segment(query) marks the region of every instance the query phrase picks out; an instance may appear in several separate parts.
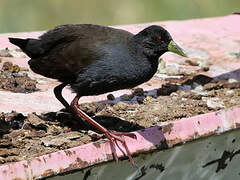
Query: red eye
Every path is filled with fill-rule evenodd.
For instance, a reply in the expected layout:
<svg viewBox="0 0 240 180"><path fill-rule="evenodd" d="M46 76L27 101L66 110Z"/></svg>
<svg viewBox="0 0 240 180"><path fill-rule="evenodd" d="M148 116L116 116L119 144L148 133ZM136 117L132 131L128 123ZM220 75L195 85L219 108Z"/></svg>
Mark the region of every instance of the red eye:
<svg viewBox="0 0 240 180"><path fill-rule="evenodd" d="M160 38L162 37L157 37L157 41L159 42L163 42L164 41Z"/></svg>

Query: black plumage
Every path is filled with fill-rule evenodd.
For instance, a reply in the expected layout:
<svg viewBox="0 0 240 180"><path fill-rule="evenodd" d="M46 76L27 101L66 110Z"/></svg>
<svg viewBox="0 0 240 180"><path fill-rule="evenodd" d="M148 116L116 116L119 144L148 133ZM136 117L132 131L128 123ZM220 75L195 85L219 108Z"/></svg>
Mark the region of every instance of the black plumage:
<svg viewBox="0 0 240 180"><path fill-rule="evenodd" d="M165 29L159 26L150 26L135 35L129 32L122 30L103 26L87 24L77 24L75 25L69 24L59 26L45 33L37 39L27 39L9 38L10 42L18 46L31 58L28 63L34 72L50 78L58 79L62 84L55 88L54 92L56 96L68 110L81 116L98 128L109 138L114 151L115 151L114 139L122 142L132 163L134 164L124 140L116 136L121 135L125 135L134 136L130 133L117 133L109 132L80 110L77 106L78 101L81 96L97 95L116 90L134 87L151 79L157 70L158 64L158 58L165 52L170 51L185 56L182 50L175 44L170 35ZM73 90L77 95L70 106L64 99L61 94L62 89L69 84ZM112 153L117 160L116 152Z"/></svg>

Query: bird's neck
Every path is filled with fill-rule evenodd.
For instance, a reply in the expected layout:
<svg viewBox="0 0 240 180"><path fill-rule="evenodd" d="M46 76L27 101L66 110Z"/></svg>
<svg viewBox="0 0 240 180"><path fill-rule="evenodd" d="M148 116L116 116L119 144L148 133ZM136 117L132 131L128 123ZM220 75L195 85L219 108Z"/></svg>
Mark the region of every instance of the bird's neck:
<svg viewBox="0 0 240 180"><path fill-rule="evenodd" d="M138 75L138 77L136 81L140 81L137 83L140 84L147 81L152 78L155 73L156 73L158 66L158 56L149 56L145 54L140 42L133 40L135 41L130 41L130 43L129 45L130 49L129 49L132 54L132 57L134 57L136 64L136 71ZM141 70L141 73L138 73L139 70ZM139 78L140 77L142 78Z"/></svg>
<svg viewBox="0 0 240 180"><path fill-rule="evenodd" d="M146 48L142 42L142 37L137 35L133 36L129 41L129 49L133 55L146 59L153 65L151 66L158 66L158 60L160 56L159 53L153 51L155 50L152 49L147 47ZM161 53L162 54L165 52Z"/></svg>
<svg viewBox="0 0 240 180"><path fill-rule="evenodd" d="M133 52L134 53L139 55L143 55L147 57L149 60L158 61L159 57L166 52L164 51L161 52L154 50L154 47L147 45L149 44L144 43L143 37L141 35L137 34L132 37L131 38L129 42L130 44L130 48Z"/></svg>

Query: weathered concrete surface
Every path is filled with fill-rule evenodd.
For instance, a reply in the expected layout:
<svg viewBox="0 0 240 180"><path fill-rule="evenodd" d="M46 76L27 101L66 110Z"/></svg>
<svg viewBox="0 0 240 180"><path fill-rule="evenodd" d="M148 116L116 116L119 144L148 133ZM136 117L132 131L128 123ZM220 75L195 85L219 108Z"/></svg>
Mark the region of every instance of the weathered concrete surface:
<svg viewBox="0 0 240 180"><path fill-rule="evenodd" d="M120 26L117 27L136 33L148 26L154 24L164 26L172 35L174 40L186 49L191 58L197 58L206 59L212 62L213 64L210 69L206 74L213 76L220 76L223 78L231 77L240 80L240 75L239 70L240 66L239 59L234 54L240 52L240 23L238 23L240 19L240 15L231 15L229 16L214 18L189 20L185 21L178 21L156 22L147 24ZM28 94L12 93L0 90L0 110L6 112L14 110L25 113L31 112L35 112L39 113L49 111L57 111L63 107L56 99L52 91L55 86L59 84L57 81L37 75L31 72L30 75L39 81L38 87L42 91ZM7 37L37 37L44 32L31 32L29 33L1 34L0 37L0 50L7 47L11 48L15 48L17 47L9 43ZM145 90L149 90L161 87L163 80L157 78L153 78L148 82L140 86ZM162 57L168 64L175 63L181 63L185 59L171 53L165 53ZM28 67L27 62L27 58L1 58L5 61L8 60L18 64L24 67ZM84 97L79 102L106 100L106 94L98 96ZM69 89L65 89L64 95L68 101L71 101L74 96ZM129 91L125 90L114 92L115 98Z"/></svg>

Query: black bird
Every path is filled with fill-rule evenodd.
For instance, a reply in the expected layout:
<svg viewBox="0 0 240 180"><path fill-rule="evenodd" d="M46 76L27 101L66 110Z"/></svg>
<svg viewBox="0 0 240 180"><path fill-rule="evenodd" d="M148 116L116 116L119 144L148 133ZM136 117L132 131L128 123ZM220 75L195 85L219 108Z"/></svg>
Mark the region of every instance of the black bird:
<svg viewBox="0 0 240 180"><path fill-rule="evenodd" d="M161 55L168 51L176 53L183 56L186 56L183 51L172 39L168 31L161 27L156 25L150 26L135 35L129 32L122 30L98 25L86 24L69 24L57 26L53 29L48 31L37 39L29 39L9 38L9 41L19 47L31 58L28 63L33 71L46 77L58 80L63 83L54 88L54 93L57 99L65 106L67 110L80 116L98 129L109 139L114 157L117 161L117 158L115 146L119 140L123 145L132 164L135 165L129 150L124 140L120 135L135 137L134 133L112 132L103 127L82 111L78 107L79 98L83 96L97 95L121 89L132 88L151 79L157 70L158 66L158 60ZM73 91L77 94L69 106L67 102L62 96L62 89L69 84Z"/></svg>

